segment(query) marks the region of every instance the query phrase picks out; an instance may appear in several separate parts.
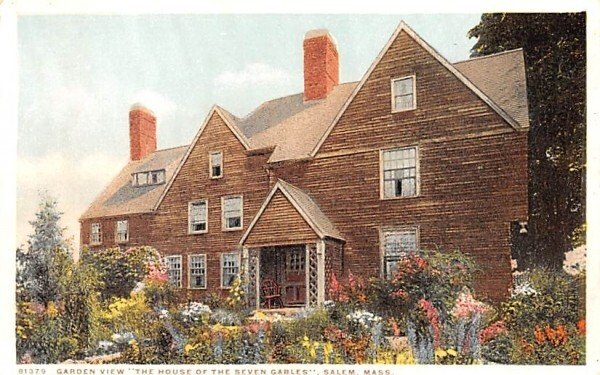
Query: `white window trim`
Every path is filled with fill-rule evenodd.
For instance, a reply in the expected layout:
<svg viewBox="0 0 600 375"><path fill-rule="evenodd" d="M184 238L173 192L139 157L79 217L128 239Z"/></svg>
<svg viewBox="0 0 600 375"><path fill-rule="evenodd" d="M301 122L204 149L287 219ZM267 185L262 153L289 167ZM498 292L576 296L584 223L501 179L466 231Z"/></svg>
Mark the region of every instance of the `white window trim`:
<svg viewBox="0 0 600 375"><path fill-rule="evenodd" d="M405 231L410 231L414 230L416 233L415 244L416 242L417 253L421 251L420 238L420 234L421 230L420 225L409 225L405 226L388 226L380 227L379 230L380 269L380 278L386 278L385 269L385 259L384 236L384 232Z"/></svg>
<svg viewBox="0 0 600 375"><path fill-rule="evenodd" d="M244 204L243 195L230 195L221 197L221 215L222 231L238 231L243 229L244 223ZM241 201L240 206L240 227L228 228L226 226L225 215L225 200L229 198L240 198Z"/></svg>
<svg viewBox="0 0 600 375"><path fill-rule="evenodd" d="M210 179L219 179L223 177L224 173L224 159L223 152L221 151L211 151L213 152L209 152L209 175ZM217 176L212 175L212 155L217 155L215 154L220 154L221 156L221 174Z"/></svg>
<svg viewBox="0 0 600 375"><path fill-rule="evenodd" d="M102 227L101 223L91 223L90 226L90 245L101 245L102 243ZM98 225L99 240L98 242L94 242L93 239L93 227L94 225Z"/></svg>
<svg viewBox="0 0 600 375"><path fill-rule="evenodd" d="M379 150L379 180L380 200L385 200L408 199L420 197L421 192L420 191L421 182L420 173L420 146L416 145L411 145L407 146L401 146L382 149ZM402 150L409 149L414 147L416 156L415 164L416 172L416 179L415 194L411 196L405 196L385 197L384 186L384 157L383 159L384 152L395 150Z"/></svg>
<svg viewBox="0 0 600 375"><path fill-rule="evenodd" d="M410 111L415 110L417 107L416 78L416 74L412 74L414 75L410 75L391 79L391 103L392 113L396 113ZM395 109L395 101L394 82L408 78L412 78L413 86L413 105L411 108L401 109Z"/></svg>
<svg viewBox="0 0 600 375"><path fill-rule="evenodd" d="M168 259L171 258L179 258L180 268L179 281L179 285L173 285L174 287L179 288L183 288L183 262L182 255L169 255L164 257L167 269L168 272L168 264L169 266Z"/></svg>
<svg viewBox="0 0 600 375"><path fill-rule="evenodd" d="M209 216L208 199L198 199L200 200L196 200L188 202L188 234L200 234L207 233L208 231L208 222L209 222L208 218ZM205 203L206 215L205 229L203 230L197 231L192 231L191 210L192 204L197 203L201 203L199 202L203 202Z"/></svg>
<svg viewBox="0 0 600 375"><path fill-rule="evenodd" d="M188 257L187 271L188 287L189 289L202 290L206 290L208 285L208 274L207 255L205 254L189 254ZM204 287L193 287L191 283L191 277L192 277L191 273L192 257L203 257L204 259L204 269L205 273L204 276L205 280L205 284Z"/></svg>
<svg viewBox="0 0 600 375"><path fill-rule="evenodd" d="M224 273L224 259L225 255L235 255L237 259L237 265L238 271L237 276L239 277L241 266L240 261L241 263L240 254L237 252L229 252L227 253L221 253L220 258L220 288L223 289L231 289L231 286L225 286L223 285L224 277L223 279Z"/></svg>
<svg viewBox="0 0 600 375"><path fill-rule="evenodd" d="M130 236L129 224L129 220L125 220L118 220L115 222L115 243L125 243L129 242ZM118 225L119 222L123 222L124 221L126 224L127 228L126 232L127 236L127 239L125 240L119 240L119 236Z"/></svg>

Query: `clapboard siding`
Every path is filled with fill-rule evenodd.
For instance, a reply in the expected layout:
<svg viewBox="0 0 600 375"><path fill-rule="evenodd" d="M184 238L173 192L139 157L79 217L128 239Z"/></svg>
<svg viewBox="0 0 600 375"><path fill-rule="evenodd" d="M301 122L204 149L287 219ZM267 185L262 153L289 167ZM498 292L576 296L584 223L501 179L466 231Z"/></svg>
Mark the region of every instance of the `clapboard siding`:
<svg viewBox="0 0 600 375"><path fill-rule="evenodd" d="M392 44L359 92L348 107L320 149L319 153L337 152L358 147L379 147L400 142L416 143L423 140L459 134L510 128L498 114L493 111L455 76L409 36L403 30ZM391 79L416 75L417 109L392 114L391 101Z"/></svg>
<svg viewBox="0 0 600 375"><path fill-rule="evenodd" d="M244 244L249 247L264 245L284 244L314 242L318 239L314 231L308 224L297 210L281 192L277 191L260 217L251 231Z"/></svg>
<svg viewBox="0 0 600 375"><path fill-rule="evenodd" d="M238 251L238 243L243 233L262 204L270 188L269 181L264 169L268 155L246 156L244 148L218 114L214 113L173 183L168 193L160 205L154 218L150 223L150 233L149 242L163 254L183 254L183 273L184 287L187 287L188 267L187 254L207 254L207 290L212 291L220 289L220 257L221 253ZM243 229L234 231L223 231L221 220L221 198L230 195L243 195ZM199 199L208 199L208 233L198 234L188 234L188 202ZM209 155L210 151L223 151L223 177L218 179L209 179ZM194 291L191 296L198 296L203 291Z"/></svg>
<svg viewBox="0 0 600 375"><path fill-rule="evenodd" d="M80 234L80 244L89 246L91 228L92 223L98 223L101 225L102 237L102 244L90 246L95 249L113 247L117 246L124 248L147 245L148 231L148 223L152 218L153 214L138 214L136 215L130 215L109 217L105 217L86 219L81 221ZM116 226L118 220L127 220L129 228L129 240L126 242L116 243Z"/></svg>

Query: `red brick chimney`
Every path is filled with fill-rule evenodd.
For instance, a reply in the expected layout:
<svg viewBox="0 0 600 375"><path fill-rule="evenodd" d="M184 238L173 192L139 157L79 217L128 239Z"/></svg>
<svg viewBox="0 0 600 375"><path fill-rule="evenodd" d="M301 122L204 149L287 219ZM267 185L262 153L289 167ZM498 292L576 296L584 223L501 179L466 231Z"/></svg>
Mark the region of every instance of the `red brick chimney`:
<svg viewBox="0 0 600 375"><path fill-rule="evenodd" d="M304 101L324 99L339 82L339 58L336 44L333 38L326 29L318 29L307 32L304 38L303 46L304 52Z"/></svg>
<svg viewBox="0 0 600 375"><path fill-rule="evenodd" d="M156 150L157 146L156 139L156 118L153 112L140 104L134 104L131 108L129 114L130 148L130 158L132 161L139 160Z"/></svg>

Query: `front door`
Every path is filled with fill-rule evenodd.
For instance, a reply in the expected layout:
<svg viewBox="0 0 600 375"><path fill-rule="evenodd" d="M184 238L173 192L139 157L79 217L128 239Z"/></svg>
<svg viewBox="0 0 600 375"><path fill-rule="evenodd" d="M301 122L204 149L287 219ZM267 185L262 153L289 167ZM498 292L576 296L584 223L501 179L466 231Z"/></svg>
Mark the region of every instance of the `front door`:
<svg viewBox="0 0 600 375"><path fill-rule="evenodd" d="M306 301L306 258L305 260L306 251L304 246L295 246L297 247L285 248L285 269L283 275L282 286L284 297L284 301L285 305L293 306L296 305L304 305Z"/></svg>

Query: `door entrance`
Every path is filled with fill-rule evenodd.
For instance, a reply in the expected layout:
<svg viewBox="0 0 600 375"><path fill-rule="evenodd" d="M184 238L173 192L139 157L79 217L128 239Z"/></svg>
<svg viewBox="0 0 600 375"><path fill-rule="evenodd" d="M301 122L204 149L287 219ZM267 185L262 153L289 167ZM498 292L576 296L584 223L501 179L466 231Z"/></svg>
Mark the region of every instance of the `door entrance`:
<svg viewBox="0 0 600 375"><path fill-rule="evenodd" d="M306 254L305 246L302 245L292 246L263 248L260 257L260 280L261 286L264 280L274 280L280 287L283 304L287 307L300 306L304 306L306 302Z"/></svg>

